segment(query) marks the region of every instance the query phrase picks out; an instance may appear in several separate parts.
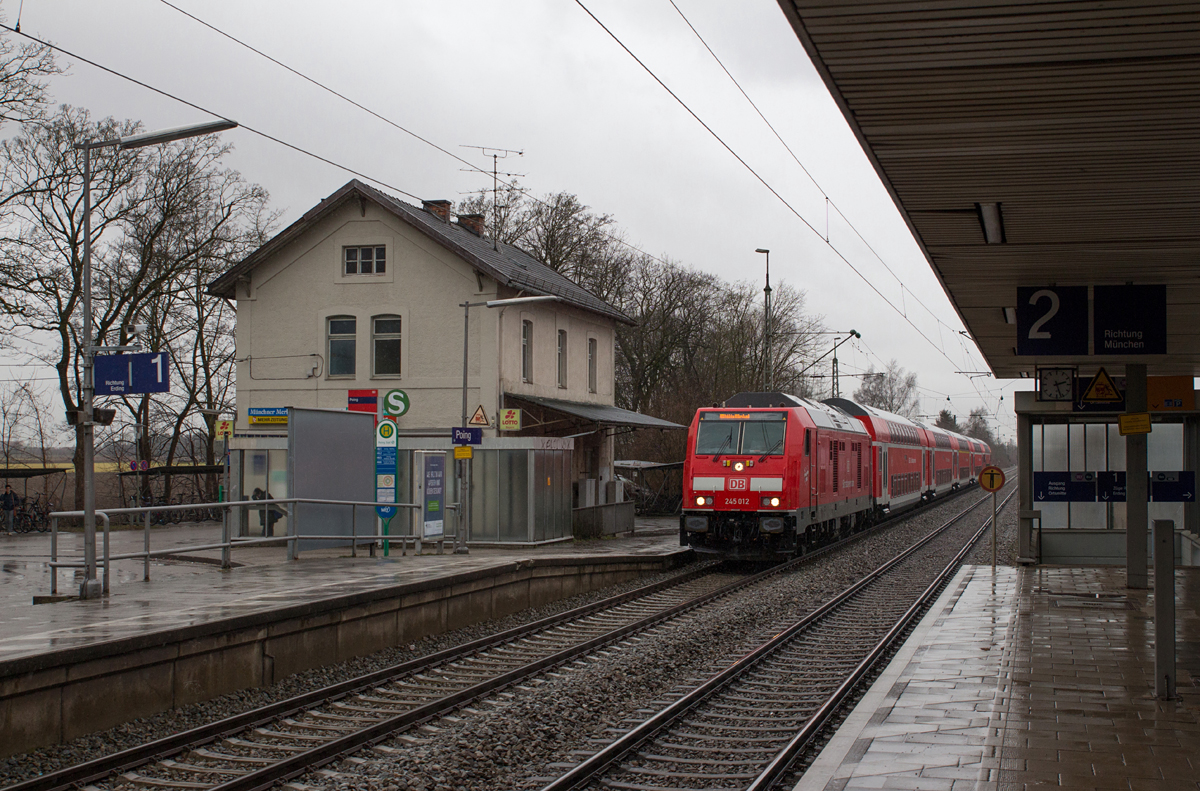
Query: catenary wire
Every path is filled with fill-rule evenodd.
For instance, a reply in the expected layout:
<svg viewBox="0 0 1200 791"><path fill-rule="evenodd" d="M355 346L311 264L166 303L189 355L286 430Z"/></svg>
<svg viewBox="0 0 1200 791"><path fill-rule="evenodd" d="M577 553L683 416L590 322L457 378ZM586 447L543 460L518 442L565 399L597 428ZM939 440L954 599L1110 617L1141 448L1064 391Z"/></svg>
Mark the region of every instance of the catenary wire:
<svg viewBox="0 0 1200 791"><path fill-rule="evenodd" d="M219 113L161 89L61 47L0 22L0 28L21 36L40 45L61 53L121 79L192 108L224 120L229 120ZM419 196L323 156L248 125L239 123L239 128L299 153L416 200L422 200Z"/></svg>
<svg viewBox="0 0 1200 791"><path fill-rule="evenodd" d="M763 122L829 204L870 251L874 256L904 289L904 282L870 243L845 213L841 209L789 145L708 43L680 8L674 0L668 0L672 6ZM945 323L911 289L907 289L919 305L936 321L943 326L953 329L951 325Z"/></svg>
<svg viewBox="0 0 1200 791"><path fill-rule="evenodd" d="M273 63L318 88L353 106L461 163L472 171L485 175L492 175L490 171L486 170L355 100L244 41L166 0L158 0L163 4L223 37ZM631 243L616 234L601 232L606 238L637 253L664 264L669 262ZM550 204L535 195L528 189L519 186L515 180L502 182L506 187L549 209Z"/></svg>
<svg viewBox="0 0 1200 791"><path fill-rule="evenodd" d="M797 211L697 115L585 6L577 0L577 4L603 29L715 138L750 172L811 230L820 237L820 232ZM223 117L218 113L54 44L0 22L0 27L48 48L78 60L110 74L185 105L217 117ZM165 4L254 52L361 109L445 153L479 172L483 170L435 144L311 79L271 57L163 0ZM242 124L243 129L285 147L416 200L420 200L419 196L253 127ZM835 246L829 245L833 252L894 310L900 314L911 327L950 362L955 362L865 277ZM657 260L661 260L614 236L615 241ZM515 189L537 201L541 201L520 188ZM945 324L935 317L939 324Z"/></svg>
<svg viewBox="0 0 1200 791"><path fill-rule="evenodd" d="M474 171L485 173L483 169L443 147L388 118L210 23L166 0L158 0L163 4L223 37L273 63L300 78L447 155ZM903 282L859 232L798 158L710 47L673 0L669 0L675 9L772 132L831 205L904 289ZM710 128L694 113L626 47L626 51L649 73L748 169L815 233L820 235L816 228L796 211ZM887 302L888 300L831 244L833 251ZM610 239L661 262L658 258L618 237L610 235ZM914 298L939 325L950 327L943 322L914 294ZM902 311L904 319L934 347L939 347L908 319L906 312ZM623 47L622 43L580 2L581 7ZM511 185L507 185L538 203L545 203L524 189ZM941 347L940 353L953 363Z"/></svg>
<svg viewBox="0 0 1200 791"><path fill-rule="evenodd" d="M580 0L575 0L576 4L616 43L695 120L759 182L811 231L824 241L823 235L719 135L650 68L610 29ZM826 241L826 246L842 261L910 326L927 342L953 365L959 365L924 332L847 258L835 245Z"/></svg>

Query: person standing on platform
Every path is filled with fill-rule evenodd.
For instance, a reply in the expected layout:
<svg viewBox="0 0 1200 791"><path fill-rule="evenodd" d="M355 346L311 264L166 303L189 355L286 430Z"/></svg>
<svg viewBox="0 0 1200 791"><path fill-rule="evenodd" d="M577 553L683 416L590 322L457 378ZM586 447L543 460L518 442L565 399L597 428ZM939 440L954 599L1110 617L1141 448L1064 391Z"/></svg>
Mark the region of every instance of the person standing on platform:
<svg viewBox="0 0 1200 791"><path fill-rule="evenodd" d="M18 501L17 496L10 485L6 484L3 494L0 497L0 507L3 511L6 529L8 533L14 533L14 519L15 511Z"/></svg>

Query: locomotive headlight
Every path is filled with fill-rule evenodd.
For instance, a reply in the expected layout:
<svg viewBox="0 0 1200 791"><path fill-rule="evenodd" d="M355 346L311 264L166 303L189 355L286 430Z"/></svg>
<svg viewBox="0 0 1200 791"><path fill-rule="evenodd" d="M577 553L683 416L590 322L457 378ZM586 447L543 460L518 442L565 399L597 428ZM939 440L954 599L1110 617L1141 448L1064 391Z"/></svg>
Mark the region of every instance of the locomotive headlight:
<svg viewBox="0 0 1200 791"><path fill-rule="evenodd" d="M744 470L745 466L742 462L738 461L733 466L734 470L740 472Z"/></svg>
<svg viewBox="0 0 1200 791"><path fill-rule="evenodd" d="M770 502L771 506L776 507L780 506L780 498L776 497L772 497Z"/></svg>
<svg viewBox="0 0 1200 791"><path fill-rule="evenodd" d="M778 507L781 501L779 497L761 497L760 500L761 506L766 507L768 506L773 507Z"/></svg>
<svg viewBox="0 0 1200 791"><path fill-rule="evenodd" d="M705 505L705 497L699 495L696 499L696 505L701 506Z"/></svg>

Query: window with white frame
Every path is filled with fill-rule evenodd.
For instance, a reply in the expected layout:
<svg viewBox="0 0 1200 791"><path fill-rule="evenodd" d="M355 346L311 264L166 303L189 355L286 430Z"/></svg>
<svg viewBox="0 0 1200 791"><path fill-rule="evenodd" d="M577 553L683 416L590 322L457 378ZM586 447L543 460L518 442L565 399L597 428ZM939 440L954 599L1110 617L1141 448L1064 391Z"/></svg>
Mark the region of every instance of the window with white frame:
<svg viewBox="0 0 1200 791"><path fill-rule="evenodd" d="M344 248L344 275L359 275L384 274L386 270L386 246L349 246Z"/></svg>
<svg viewBox="0 0 1200 791"><path fill-rule="evenodd" d="M523 382L532 382L533 323L529 320L522 320L521 348L521 374Z"/></svg>
<svg viewBox="0 0 1200 791"><path fill-rule="evenodd" d="M597 339L593 338L589 338L587 348L588 391L592 393L597 393L597 358L598 346Z"/></svg>
<svg viewBox="0 0 1200 791"><path fill-rule="evenodd" d="M327 322L328 348L328 377L354 377L356 373L356 318L349 316L335 316L329 318Z"/></svg>
<svg viewBox="0 0 1200 791"><path fill-rule="evenodd" d="M401 335L402 321L400 316L374 316L372 320L372 352L373 358L372 375L378 377L401 376Z"/></svg>
<svg viewBox="0 0 1200 791"><path fill-rule="evenodd" d="M558 334L557 361L557 384L559 388L567 388L567 332L559 329Z"/></svg>

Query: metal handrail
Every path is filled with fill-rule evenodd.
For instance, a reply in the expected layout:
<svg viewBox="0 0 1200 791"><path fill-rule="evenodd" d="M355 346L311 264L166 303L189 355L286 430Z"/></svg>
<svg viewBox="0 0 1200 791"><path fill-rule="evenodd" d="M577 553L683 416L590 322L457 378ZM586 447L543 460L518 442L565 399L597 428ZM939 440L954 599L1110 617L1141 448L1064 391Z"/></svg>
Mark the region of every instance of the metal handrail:
<svg viewBox="0 0 1200 791"><path fill-rule="evenodd" d="M402 555L407 555L409 541L413 541L415 554L420 554L423 537L414 535L382 535L358 536L357 507L382 507L418 509L423 505L410 503L380 502L293 497L204 503L170 504L97 510L96 515L104 522L103 557L103 594L109 593L110 566L112 560L143 559L143 581L150 580L150 558L174 555L184 551L222 550L221 568L232 568L231 551L234 546L288 543L288 560L299 560L299 540L328 541L351 541L351 557L356 557L359 543L368 543L372 557L378 544L389 548L392 542L401 542ZM219 508L223 510L221 542L160 550L150 550L150 517L153 512L188 510L198 508ZM286 507L288 522L288 534L280 537L244 538L231 536L230 509L237 507L266 511L277 504ZM351 506L351 536L303 535L298 534L296 508L297 504ZM144 547L142 551L114 556L110 555L110 515L144 514ZM57 568L86 568L86 561L60 561L58 557L58 519L63 518L82 518L85 511L51 511L51 559L48 565L51 575L51 596L58 593ZM455 534L432 538L438 547L438 554L443 554L445 541L456 539L458 527L456 523ZM444 504L446 510L458 511L458 504Z"/></svg>

